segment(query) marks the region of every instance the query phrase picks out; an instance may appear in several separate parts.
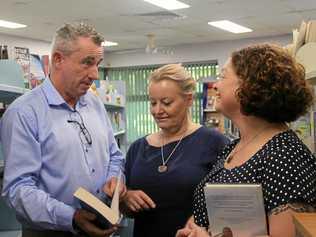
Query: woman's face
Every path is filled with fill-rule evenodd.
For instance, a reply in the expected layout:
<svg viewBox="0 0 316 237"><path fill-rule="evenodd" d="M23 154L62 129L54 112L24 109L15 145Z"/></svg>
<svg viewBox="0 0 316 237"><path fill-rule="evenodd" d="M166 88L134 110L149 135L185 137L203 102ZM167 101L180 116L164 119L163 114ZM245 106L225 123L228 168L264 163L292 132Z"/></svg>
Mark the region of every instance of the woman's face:
<svg viewBox="0 0 316 237"><path fill-rule="evenodd" d="M192 104L192 94L184 94L181 90L179 86L175 81L169 80L162 80L157 82L151 82L149 85L149 91L150 109L151 113L159 128L164 129L171 130L176 129L180 129L184 122L187 118L189 109Z"/></svg>
<svg viewBox="0 0 316 237"><path fill-rule="evenodd" d="M222 113L226 116L230 118L231 116L232 115L236 113L240 113L240 104L237 99L236 94L236 90L238 89L239 85L239 79L235 72L231 62L231 59L228 59L226 63L224 65L221 71L220 80L214 84L214 87L217 92L216 93L216 101L215 106L216 110Z"/></svg>

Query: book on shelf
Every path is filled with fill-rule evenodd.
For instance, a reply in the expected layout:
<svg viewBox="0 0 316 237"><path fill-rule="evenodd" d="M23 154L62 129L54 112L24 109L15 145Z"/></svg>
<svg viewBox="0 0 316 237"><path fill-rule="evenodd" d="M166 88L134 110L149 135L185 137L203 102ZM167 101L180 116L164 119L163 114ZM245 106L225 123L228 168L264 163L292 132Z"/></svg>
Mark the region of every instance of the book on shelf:
<svg viewBox="0 0 316 237"><path fill-rule="evenodd" d="M75 197L80 200L82 208L86 209L96 214L97 216L97 222L96 224L103 228L107 228L112 225L118 224L122 220L122 216L119 210L119 198L120 176L119 176L115 190L110 204L109 198L107 201L102 201L91 193L85 189L81 187L76 190L74 194Z"/></svg>
<svg viewBox="0 0 316 237"><path fill-rule="evenodd" d="M212 234L212 236L222 236L225 232L225 236L236 237L250 237L263 235L267 234L266 216L263 201L262 188L260 184L207 184L204 188L208 217Z"/></svg>

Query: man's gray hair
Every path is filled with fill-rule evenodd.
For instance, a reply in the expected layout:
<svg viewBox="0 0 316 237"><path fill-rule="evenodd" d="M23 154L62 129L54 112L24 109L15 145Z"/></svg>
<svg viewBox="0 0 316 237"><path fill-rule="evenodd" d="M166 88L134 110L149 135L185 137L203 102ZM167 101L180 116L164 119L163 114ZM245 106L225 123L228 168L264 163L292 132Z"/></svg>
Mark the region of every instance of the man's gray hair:
<svg viewBox="0 0 316 237"><path fill-rule="evenodd" d="M102 42L104 41L104 37L96 31L94 27L88 24L84 23L75 23L71 24L67 23L56 31L56 33L53 39L52 48L52 55L55 51L59 51L67 55L69 55L74 51L76 50L76 47L74 43L79 37L86 37L91 38L94 43L99 46L101 46Z"/></svg>

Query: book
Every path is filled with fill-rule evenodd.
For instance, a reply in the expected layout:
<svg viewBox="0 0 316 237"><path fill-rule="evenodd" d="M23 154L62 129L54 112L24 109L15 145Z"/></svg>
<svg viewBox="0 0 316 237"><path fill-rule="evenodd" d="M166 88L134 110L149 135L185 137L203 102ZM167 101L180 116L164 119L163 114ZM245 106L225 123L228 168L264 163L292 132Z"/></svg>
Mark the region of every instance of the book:
<svg viewBox="0 0 316 237"><path fill-rule="evenodd" d="M74 196L82 202L92 208L97 215L100 226L101 227L105 228L109 226L107 223L108 222L113 225L117 224L121 221L122 217L122 216L119 210L119 194L120 178L118 178L117 184L115 189L110 207L104 202L103 202L84 188L80 187L75 191ZM91 211L91 209L88 210Z"/></svg>
<svg viewBox="0 0 316 237"><path fill-rule="evenodd" d="M261 184L207 184L204 188L207 209L211 232L213 237L219 236L240 237L250 237L263 235L267 235L267 230L266 217L263 200L262 189Z"/></svg>

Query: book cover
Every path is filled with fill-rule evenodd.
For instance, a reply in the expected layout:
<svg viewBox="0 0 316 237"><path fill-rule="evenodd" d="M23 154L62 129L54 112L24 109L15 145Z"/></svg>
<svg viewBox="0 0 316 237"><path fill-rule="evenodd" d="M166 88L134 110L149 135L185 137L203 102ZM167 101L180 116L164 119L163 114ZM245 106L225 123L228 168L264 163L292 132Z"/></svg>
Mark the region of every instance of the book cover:
<svg viewBox="0 0 316 237"><path fill-rule="evenodd" d="M82 187L78 188L74 194L75 197L80 200L82 204L82 208L86 209L93 212L97 214L97 221L99 226L103 228L107 228L111 225L113 225L117 224L121 221L122 217L122 216L119 210L119 190L120 178L119 178L116 186L110 206L107 205L110 203L107 203L99 199L88 191Z"/></svg>
<svg viewBox="0 0 316 237"><path fill-rule="evenodd" d="M257 184L207 184L204 188L209 221L212 234L212 236L221 236L223 235L231 237L250 237L262 235L266 235L267 233L266 216L264 208L263 198L261 185Z"/></svg>

